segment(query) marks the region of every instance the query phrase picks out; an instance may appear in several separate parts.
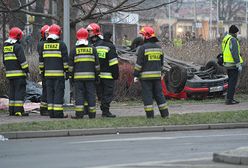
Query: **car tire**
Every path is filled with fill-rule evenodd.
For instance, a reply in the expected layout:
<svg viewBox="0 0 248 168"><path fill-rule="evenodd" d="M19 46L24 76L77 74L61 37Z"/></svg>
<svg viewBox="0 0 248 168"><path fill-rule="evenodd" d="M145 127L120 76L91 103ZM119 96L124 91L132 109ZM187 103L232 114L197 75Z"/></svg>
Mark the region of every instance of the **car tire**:
<svg viewBox="0 0 248 168"><path fill-rule="evenodd" d="M213 66L214 69L213 74L218 74L220 72L220 68L218 64L215 60L210 60L210 62L209 60L205 66L205 68L206 70L212 68Z"/></svg>
<svg viewBox="0 0 248 168"><path fill-rule="evenodd" d="M186 81L187 81L187 72L185 68L178 66L172 66L170 70L166 76L168 76L163 80L165 80L166 86L168 91L174 93L179 93L184 89Z"/></svg>

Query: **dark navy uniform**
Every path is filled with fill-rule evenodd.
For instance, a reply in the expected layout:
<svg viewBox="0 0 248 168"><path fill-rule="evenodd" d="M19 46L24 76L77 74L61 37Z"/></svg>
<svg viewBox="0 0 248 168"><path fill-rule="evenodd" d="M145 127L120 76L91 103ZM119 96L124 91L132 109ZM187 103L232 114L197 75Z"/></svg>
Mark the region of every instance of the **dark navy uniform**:
<svg viewBox="0 0 248 168"><path fill-rule="evenodd" d="M83 45L79 45L74 48L70 53L69 66L69 70L71 74L71 77L74 82L75 100L75 105L76 117L79 118L83 118L84 106L86 100L88 103L89 113L89 117L91 118L95 118L96 114L96 93L95 80L98 75L99 75L100 67L96 50L94 47L90 46Z"/></svg>
<svg viewBox="0 0 248 168"><path fill-rule="evenodd" d="M19 41L14 42L16 43L11 43L5 42L3 49L3 62L6 69L6 78L9 79L9 111L10 115L24 115L24 109L23 107L26 90L26 74L29 73L28 64L26 60L23 48L20 44Z"/></svg>
<svg viewBox="0 0 248 168"><path fill-rule="evenodd" d="M63 103L65 84L65 72L67 75L68 71L68 52L65 43L59 40L48 39L48 40L43 43L43 46L41 51L40 52L40 65L44 64L44 76L46 84L47 94L48 111L50 115L51 118L62 118L64 117L63 110Z"/></svg>
<svg viewBox="0 0 248 168"><path fill-rule="evenodd" d="M154 97L156 101L160 111L161 117L165 117L169 115L168 111L168 107L165 99L162 93L161 78L161 71L163 64L163 52L160 46L155 43L156 42L155 38L152 38L144 41L146 42L141 46L140 47L137 54L137 63L136 61L134 76L139 78L142 86L142 94L144 106L145 111L148 118L153 118L154 116L153 103L153 99Z"/></svg>
<svg viewBox="0 0 248 168"><path fill-rule="evenodd" d="M41 60L44 60L40 57L43 55L40 55L39 58L39 64L40 74L42 82L42 93L40 107L40 114L43 115L48 115L47 106L47 92L45 79L44 74L44 62ZM37 50L39 54L42 50L44 41L46 40L42 38L41 38L37 45Z"/></svg>
<svg viewBox="0 0 248 168"><path fill-rule="evenodd" d="M117 55L115 46L114 45L110 40L111 39L106 39L106 38L102 40L98 39L94 44L97 50L98 58L99 56L100 68L100 82L97 87L97 93L98 97L101 101L101 105L100 107L102 112L102 116L105 117L115 117L115 115L111 114L109 110L110 106L111 101L112 103L114 91L115 80L117 80L119 76L119 71Z"/></svg>

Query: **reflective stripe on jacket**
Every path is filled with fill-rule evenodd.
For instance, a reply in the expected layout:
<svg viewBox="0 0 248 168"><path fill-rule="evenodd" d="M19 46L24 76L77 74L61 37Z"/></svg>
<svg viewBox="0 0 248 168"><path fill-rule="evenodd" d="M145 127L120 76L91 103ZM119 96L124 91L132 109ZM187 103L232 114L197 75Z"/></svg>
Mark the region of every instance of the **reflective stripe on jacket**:
<svg viewBox="0 0 248 168"><path fill-rule="evenodd" d="M134 76L139 77L139 78L144 80L153 79L160 79L161 77L161 71L163 64L163 52L160 46L158 45L154 42L147 42L141 46L138 51L137 56L138 56L137 59L134 69Z"/></svg>
<svg viewBox="0 0 248 168"><path fill-rule="evenodd" d="M94 47L82 45L78 45L80 46L76 46L72 51L71 49L69 60L69 70L71 78L75 79L76 80L95 80L96 75L98 75L100 70L99 62L96 50Z"/></svg>
<svg viewBox="0 0 248 168"><path fill-rule="evenodd" d="M6 70L6 77L9 78L15 78L26 77L26 73L30 72L29 71L28 68L28 64L26 60L22 46L21 46L18 42L13 44L7 43L5 43L3 49L3 62L5 66Z"/></svg>
<svg viewBox="0 0 248 168"><path fill-rule="evenodd" d="M43 72L45 77L48 78L62 78L64 77L64 73L68 71L69 66L68 65L68 55L67 48L64 42L57 40L48 39L48 40L43 42L42 44L42 48L38 50L40 55L40 61L39 65L41 72Z"/></svg>

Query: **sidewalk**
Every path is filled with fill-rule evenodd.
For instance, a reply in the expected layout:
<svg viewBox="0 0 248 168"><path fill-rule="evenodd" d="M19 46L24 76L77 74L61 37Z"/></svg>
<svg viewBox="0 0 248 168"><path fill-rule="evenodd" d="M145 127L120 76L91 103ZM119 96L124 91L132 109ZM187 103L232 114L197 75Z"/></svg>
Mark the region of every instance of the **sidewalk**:
<svg viewBox="0 0 248 168"><path fill-rule="evenodd" d="M248 110L248 103L244 102L236 105L215 104L214 103L208 104L184 104L170 105L169 108L170 114L179 114L192 113L213 112L235 111L244 110ZM57 120L55 119L50 119L49 117L45 116L40 116L38 111L35 113L30 113L30 117L20 117L10 116L9 117L7 113L1 114L0 112L0 124L14 123L21 122L43 121L50 120ZM111 112L117 115L117 117L128 116L145 116L145 112L144 111L143 106L126 106L128 105L116 106L115 104L115 106L111 108ZM97 108L97 117L101 117L101 112L98 106ZM74 115L74 111L66 111L65 113L69 114L70 115ZM159 115L159 112L156 106L155 111L155 115Z"/></svg>

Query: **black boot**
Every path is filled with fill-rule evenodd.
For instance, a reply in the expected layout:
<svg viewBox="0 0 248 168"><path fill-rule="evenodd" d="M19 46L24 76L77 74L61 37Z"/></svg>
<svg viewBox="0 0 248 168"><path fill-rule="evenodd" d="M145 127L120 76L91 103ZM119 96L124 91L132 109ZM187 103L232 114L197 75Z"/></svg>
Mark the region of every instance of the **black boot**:
<svg viewBox="0 0 248 168"><path fill-rule="evenodd" d="M16 111L15 116L29 116L29 113L23 112L17 112Z"/></svg>
<svg viewBox="0 0 248 168"><path fill-rule="evenodd" d="M96 118L96 113L94 112L89 112L89 114L88 114L90 119Z"/></svg>
<svg viewBox="0 0 248 168"><path fill-rule="evenodd" d="M62 112L54 112L54 118L68 118L68 115L64 115L64 113Z"/></svg>
<svg viewBox="0 0 248 168"><path fill-rule="evenodd" d="M169 112L168 109L163 109L165 110L161 110L160 113L162 118L165 118L169 116Z"/></svg>
<svg viewBox="0 0 248 168"><path fill-rule="evenodd" d="M54 111L50 110L48 111L49 113L50 118L55 118L54 113Z"/></svg>
<svg viewBox="0 0 248 168"><path fill-rule="evenodd" d="M75 114L77 115L70 117L73 119L82 119L84 117L84 113L82 112L76 112Z"/></svg>
<svg viewBox="0 0 248 168"><path fill-rule="evenodd" d="M86 105L84 107L84 113L83 111L84 115L89 115L89 107L90 106Z"/></svg>
<svg viewBox="0 0 248 168"><path fill-rule="evenodd" d="M103 111L102 113L102 117L104 117L115 118L117 116L108 111Z"/></svg>
<svg viewBox="0 0 248 168"><path fill-rule="evenodd" d="M230 105L239 104L239 102L233 99L226 99L225 103L226 105Z"/></svg>
<svg viewBox="0 0 248 168"><path fill-rule="evenodd" d="M150 112L146 112L146 117L149 118L154 118L154 111L148 111Z"/></svg>
<svg viewBox="0 0 248 168"><path fill-rule="evenodd" d="M40 109L40 115L43 116L49 116L49 113L47 109L48 108L42 107Z"/></svg>

